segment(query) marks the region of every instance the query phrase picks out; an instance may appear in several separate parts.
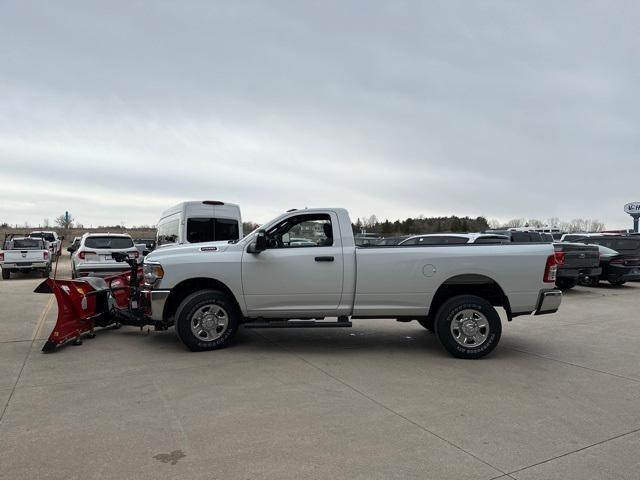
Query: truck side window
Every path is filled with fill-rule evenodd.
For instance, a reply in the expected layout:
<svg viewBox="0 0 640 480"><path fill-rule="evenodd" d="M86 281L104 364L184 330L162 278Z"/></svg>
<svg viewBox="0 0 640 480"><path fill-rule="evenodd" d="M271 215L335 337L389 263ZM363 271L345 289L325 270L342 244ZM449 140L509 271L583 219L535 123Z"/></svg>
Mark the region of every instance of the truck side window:
<svg viewBox="0 0 640 480"><path fill-rule="evenodd" d="M187 223L187 229L186 240L190 243L197 243L210 241L214 241L214 228L213 219L209 218L188 218Z"/></svg>
<svg viewBox="0 0 640 480"><path fill-rule="evenodd" d="M310 214L308 215L300 215L288 218L272 228L267 233L267 239L269 248L297 248L327 246L333 245L334 241L333 230L329 214Z"/></svg>
<svg viewBox="0 0 640 480"><path fill-rule="evenodd" d="M232 219L214 218L204 218L192 217L187 220L187 241L190 243L198 243L212 241L220 241L235 240L239 239L239 226L237 221Z"/></svg>
<svg viewBox="0 0 640 480"><path fill-rule="evenodd" d="M176 243L178 240L179 223L177 219L175 219L158 225L157 236L157 242L158 246L170 243Z"/></svg>

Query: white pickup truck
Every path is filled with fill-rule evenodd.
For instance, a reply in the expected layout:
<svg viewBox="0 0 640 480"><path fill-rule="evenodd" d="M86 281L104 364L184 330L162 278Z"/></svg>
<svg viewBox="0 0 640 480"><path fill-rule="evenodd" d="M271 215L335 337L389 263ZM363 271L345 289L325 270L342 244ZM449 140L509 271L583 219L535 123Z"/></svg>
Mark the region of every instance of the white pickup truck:
<svg viewBox="0 0 640 480"><path fill-rule="evenodd" d="M241 325L252 328L351 326L350 319L389 318L404 321L414 320L435 333L444 347L457 358L479 358L493 350L499 341L503 327L495 307L503 307L508 319L525 314L544 314L556 312L561 302L561 292L553 287L557 266L552 244L474 244L423 246L355 246L349 214L340 208L289 211L238 241L191 244L157 249L144 260L144 285L142 297L148 315L159 330L174 325L179 338L192 350L210 350L225 347ZM324 317L336 317L336 322L325 321Z"/></svg>
<svg viewBox="0 0 640 480"><path fill-rule="evenodd" d="M51 255L49 246L46 241L40 238L22 237L14 237L4 242L4 248L0 253L0 266L2 270L2 278L5 280L10 279L11 273L21 272L26 273L35 270L41 271L43 277L48 277L51 271Z"/></svg>

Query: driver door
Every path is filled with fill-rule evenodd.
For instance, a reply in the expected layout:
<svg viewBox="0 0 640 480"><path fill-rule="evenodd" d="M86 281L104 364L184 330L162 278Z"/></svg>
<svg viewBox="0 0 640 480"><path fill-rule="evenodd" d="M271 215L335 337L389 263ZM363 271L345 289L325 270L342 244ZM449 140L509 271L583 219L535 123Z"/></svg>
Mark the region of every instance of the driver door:
<svg viewBox="0 0 640 480"><path fill-rule="evenodd" d="M292 214L267 231L268 248L261 252L252 254L245 251L242 258L242 281L246 306L250 316L273 317L291 317L335 316L341 299L343 284L343 252L337 218L334 213L309 213L307 214Z"/></svg>

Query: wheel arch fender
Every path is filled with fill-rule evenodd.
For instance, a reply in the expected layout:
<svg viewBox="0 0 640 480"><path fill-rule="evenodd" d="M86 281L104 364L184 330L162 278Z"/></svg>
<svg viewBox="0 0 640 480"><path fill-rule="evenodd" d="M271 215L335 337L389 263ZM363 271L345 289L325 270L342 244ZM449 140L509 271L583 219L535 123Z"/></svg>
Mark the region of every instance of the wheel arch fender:
<svg viewBox="0 0 640 480"><path fill-rule="evenodd" d="M450 298L459 295L474 295L484 299L494 306L503 307L506 312L508 320L511 321L512 315L510 304L508 298L500 284L492 278L486 275L474 273L475 274L461 274L452 276L440 284L433 296L429 305L428 316L435 316L440 306Z"/></svg>
<svg viewBox="0 0 640 480"><path fill-rule="evenodd" d="M243 311L236 295L226 284L216 279L208 277L197 277L188 279L182 281L172 288L163 309L163 320L171 324L180 304L186 297L195 292L202 290L212 290L219 291L229 296L234 302L238 311L243 315Z"/></svg>

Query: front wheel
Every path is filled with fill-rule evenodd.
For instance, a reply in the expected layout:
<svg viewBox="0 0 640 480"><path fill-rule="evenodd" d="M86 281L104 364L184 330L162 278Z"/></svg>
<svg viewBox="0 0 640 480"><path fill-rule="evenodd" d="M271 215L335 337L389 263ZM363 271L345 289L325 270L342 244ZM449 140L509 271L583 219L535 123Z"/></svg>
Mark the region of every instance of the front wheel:
<svg viewBox="0 0 640 480"><path fill-rule="evenodd" d="M480 358L490 353L497 345L500 339L502 326L498 313L492 305L481 297L470 295L459 295L449 299L439 308L435 322L435 332L444 348L455 357L466 359L473 359Z"/></svg>
<svg viewBox="0 0 640 480"><path fill-rule="evenodd" d="M185 298L177 309L175 326L178 337L190 350L195 351L215 350L226 347L231 341L237 331L240 321L240 314L232 298L225 294L214 290L203 290L194 293Z"/></svg>
<svg viewBox="0 0 640 480"><path fill-rule="evenodd" d="M624 280L609 280L609 283L612 285L617 286L621 286L625 284L627 282Z"/></svg>

